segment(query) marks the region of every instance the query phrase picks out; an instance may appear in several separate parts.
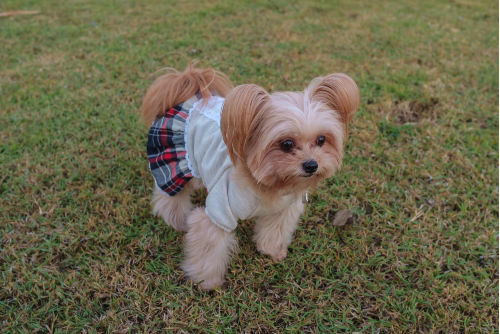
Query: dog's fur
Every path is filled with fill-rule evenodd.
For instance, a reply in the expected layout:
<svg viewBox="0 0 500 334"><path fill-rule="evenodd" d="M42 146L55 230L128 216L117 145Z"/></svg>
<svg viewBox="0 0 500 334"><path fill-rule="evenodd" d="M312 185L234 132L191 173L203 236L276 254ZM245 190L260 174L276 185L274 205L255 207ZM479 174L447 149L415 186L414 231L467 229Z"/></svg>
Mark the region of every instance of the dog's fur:
<svg viewBox="0 0 500 334"><path fill-rule="evenodd" d="M340 168L343 156L343 149L347 136L347 127L359 105L359 93L356 83L345 74L337 73L314 79L303 92L278 92L271 94L255 84L240 85L234 88L225 75L212 69L198 69L190 66L183 72L174 72L160 76L148 90L142 105L143 118L148 125L167 110L199 93L205 99L215 94L225 98L221 119L221 131L234 167L232 181L253 190L261 200L256 220L254 240L260 253L270 255L275 262L284 259L300 216L303 211L302 196L307 190L316 187L319 182L331 176ZM221 285L231 256L238 249L234 232L226 232L212 223L202 208L192 209L190 195L200 184L193 180L178 195L169 197L155 189L153 196L153 213L160 216L175 229L187 232L185 239L185 257L182 267L188 277L205 289L211 289ZM304 161L317 161L317 170L312 173L305 172ZM283 149L282 143L290 139L294 145L290 151ZM324 144L320 145L320 136L324 136Z"/></svg>

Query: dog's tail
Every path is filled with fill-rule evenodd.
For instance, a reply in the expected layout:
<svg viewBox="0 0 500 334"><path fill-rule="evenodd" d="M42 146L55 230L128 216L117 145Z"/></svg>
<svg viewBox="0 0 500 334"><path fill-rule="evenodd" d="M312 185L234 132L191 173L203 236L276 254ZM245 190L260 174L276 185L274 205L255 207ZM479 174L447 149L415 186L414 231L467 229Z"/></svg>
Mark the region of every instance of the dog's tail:
<svg viewBox="0 0 500 334"><path fill-rule="evenodd" d="M173 72L164 74L157 78L148 90L144 98L142 105L142 117L147 125L151 125L155 118L161 115L167 110L187 100L199 92L203 99L208 99L214 93L224 98L232 88L232 83L224 74L213 69L197 69L191 64L182 72L175 70Z"/></svg>

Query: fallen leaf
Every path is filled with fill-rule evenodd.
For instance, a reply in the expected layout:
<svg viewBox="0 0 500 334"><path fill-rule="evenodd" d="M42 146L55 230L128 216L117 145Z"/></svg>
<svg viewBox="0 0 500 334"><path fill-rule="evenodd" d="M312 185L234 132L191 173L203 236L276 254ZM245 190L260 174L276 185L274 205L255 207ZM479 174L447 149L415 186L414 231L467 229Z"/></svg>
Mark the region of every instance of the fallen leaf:
<svg viewBox="0 0 500 334"><path fill-rule="evenodd" d="M342 210L338 211L335 217L333 224L335 226L343 226L347 224L353 224L355 220L355 216L351 210L345 209L346 210Z"/></svg>

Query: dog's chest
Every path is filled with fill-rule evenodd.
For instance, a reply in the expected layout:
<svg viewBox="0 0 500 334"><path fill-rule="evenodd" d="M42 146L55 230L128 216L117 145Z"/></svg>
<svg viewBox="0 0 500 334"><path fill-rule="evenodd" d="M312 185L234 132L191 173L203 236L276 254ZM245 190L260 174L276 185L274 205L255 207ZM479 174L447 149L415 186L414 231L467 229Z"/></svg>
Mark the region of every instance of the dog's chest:
<svg viewBox="0 0 500 334"><path fill-rule="evenodd" d="M287 195L275 198L271 202L267 199L260 199L258 205L257 209L255 211L255 217L261 216L265 216L275 214L282 211L287 208L294 204L300 200L300 196L295 195Z"/></svg>

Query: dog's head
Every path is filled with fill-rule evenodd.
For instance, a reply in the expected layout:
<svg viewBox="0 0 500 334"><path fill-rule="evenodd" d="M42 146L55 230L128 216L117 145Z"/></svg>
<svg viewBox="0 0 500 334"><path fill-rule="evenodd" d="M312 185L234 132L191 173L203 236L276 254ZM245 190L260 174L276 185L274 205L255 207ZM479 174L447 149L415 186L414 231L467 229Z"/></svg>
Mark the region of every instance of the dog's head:
<svg viewBox="0 0 500 334"><path fill-rule="evenodd" d="M302 191L314 186L320 181L333 175L340 166L342 161L344 144L347 136L347 127L359 106L359 92L356 83L345 74L338 73L314 79L303 92L278 92L270 94L257 85L241 85L234 88L227 96L222 113L221 130L231 158L237 168L242 164L247 167L256 183L270 189L296 191Z"/></svg>

